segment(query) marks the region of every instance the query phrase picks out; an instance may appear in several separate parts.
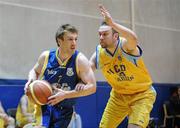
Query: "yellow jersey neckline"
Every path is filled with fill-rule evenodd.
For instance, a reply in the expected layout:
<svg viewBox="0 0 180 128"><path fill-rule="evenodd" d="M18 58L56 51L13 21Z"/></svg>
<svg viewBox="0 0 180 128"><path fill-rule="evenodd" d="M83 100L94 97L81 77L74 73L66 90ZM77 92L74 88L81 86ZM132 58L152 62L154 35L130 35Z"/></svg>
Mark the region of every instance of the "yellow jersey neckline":
<svg viewBox="0 0 180 128"><path fill-rule="evenodd" d="M117 53L120 41L120 39L118 39L118 42L114 51L113 54L107 49L105 49L105 53L109 56L114 57L115 54Z"/></svg>

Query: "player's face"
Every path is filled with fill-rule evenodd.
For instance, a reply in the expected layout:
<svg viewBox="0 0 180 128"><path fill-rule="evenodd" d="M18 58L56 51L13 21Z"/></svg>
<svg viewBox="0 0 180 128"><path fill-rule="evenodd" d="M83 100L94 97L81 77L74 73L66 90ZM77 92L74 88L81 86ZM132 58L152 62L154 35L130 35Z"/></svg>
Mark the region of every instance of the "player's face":
<svg viewBox="0 0 180 128"><path fill-rule="evenodd" d="M109 47L113 46L113 37L112 28L111 27L107 28L104 29L104 26L101 26L99 29L99 34L100 44L102 48L111 48Z"/></svg>
<svg viewBox="0 0 180 128"><path fill-rule="evenodd" d="M76 51L77 40L78 34L76 33L66 32L64 35L64 40L61 40L60 46L63 50L64 51L70 53L74 53L75 49Z"/></svg>

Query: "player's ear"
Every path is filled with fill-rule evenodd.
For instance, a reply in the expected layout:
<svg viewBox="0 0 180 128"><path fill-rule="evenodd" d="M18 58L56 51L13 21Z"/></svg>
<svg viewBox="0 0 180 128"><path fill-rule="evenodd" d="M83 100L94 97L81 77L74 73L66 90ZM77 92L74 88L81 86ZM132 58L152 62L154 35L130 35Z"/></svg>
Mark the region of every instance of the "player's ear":
<svg viewBox="0 0 180 128"><path fill-rule="evenodd" d="M57 43L59 47L61 43L61 39L59 38L57 38Z"/></svg>
<svg viewBox="0 0 180 128"><path fill-rule="evenodd" d="M114 35L114 38L118 39L119 37L119 33L114 33L113 37Z"/></svg>

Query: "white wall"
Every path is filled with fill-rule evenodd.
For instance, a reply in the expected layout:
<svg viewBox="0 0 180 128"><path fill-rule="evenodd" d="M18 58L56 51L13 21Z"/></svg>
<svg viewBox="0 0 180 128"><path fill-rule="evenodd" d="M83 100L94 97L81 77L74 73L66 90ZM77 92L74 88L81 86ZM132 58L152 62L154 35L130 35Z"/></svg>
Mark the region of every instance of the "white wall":
<svg viewBox="0 0 180 128"><path fill-rule="evenodd" d="M71 23L79 29L79 34L78 49L84 53L89 58L94 51L96 46L98 43L98 35L97 30L102 18L98 9L98 4L103 3L108 8L111 13L113 18L120 23L128 27L131 27L131 0L0 0L0 78L13 78L22 79L27 78L28 71L29 71L37 60L40 53L44 50L51 48L56 47L56 43L54 38L57 27L65 23ZM135 30L139 38L141 47L144 51L143 57L148 68L153 78L154 82L160 82L175 83L180 82L179 75L180 77L180 59L178 58L180 45L179 41L180 39L180 0L134 0L134 18ZM96 74L98 80L104 80L99 71Z"/></svg>

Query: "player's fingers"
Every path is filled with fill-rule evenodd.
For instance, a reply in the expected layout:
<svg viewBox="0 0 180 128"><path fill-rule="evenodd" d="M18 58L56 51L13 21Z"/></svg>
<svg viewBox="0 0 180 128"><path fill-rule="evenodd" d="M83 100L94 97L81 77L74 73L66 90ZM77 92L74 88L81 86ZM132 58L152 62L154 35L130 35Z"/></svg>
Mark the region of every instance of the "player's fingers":
<svg viewBox="0 0 180 128"><path fill-rule="evenodd" d="M99 9L101 10L105 10L104 6L101 4L99 4Z"/></svg>
<svg viewBox="0 0 180 128"><path fill-rule="evenodd" d="M109 11L102 5L99 5L99 9L103 12L105 13Z"/></svg>
<svg viewBox="0 0 180 128"><path fill-rule="evenodd" d="M102 5L103 4L99 4L98 6L101 11Z"/></svg>
<svg viewBox="0 0 180 128"><path fill-rule="evenodd" d="M48 103L46 104L52 105L55 101L54 97L53 99L51 98L49 99L48 97Z"/></svg>
<svg viewBox="0 0 180 128"><path fill-rule="evenodd" d="M59 90L57 87L53 86L52 85L53 93L54 94L56 94Z"/></svg>
<svg viewBox="0 0 180 128"><path fill-rule="evenodd" d="M81 91L84 89L84 85L83 84L80 88L80 92Z"/></svg>
<svg viewBox="0 0 180 128"><path fill-rule="evenodd" d="M48 98L49 102L50 101L56 98L56 97L57 96L53 95L49 97Z"/></svg>
<svg viewBox="0 0 180 128"><path fill-rule="evenodd" d="M104 15L104 11L101 4L100 6L99 4L99 8L102 15Z"/></svg>
<svg viewBox="0 0 180 128"><path fill-rule="evenodd" d="M79 85L76 85L75 90L78 91L79 91L80 87Z"/></svg>
<svg viewBox="0 0 180 128"><path fill-rule="evenodd" d="M82 85L77 85L75 89L77 91L82 91L84 88L84 86Z"/></svg>
<svg viewBox="0 0 180 128"><path fill-rule="evenodd" d="M61 102L59 100L55 99L51 99L48 103L48 104L53 106L54 105L58 103L59 102Z"/></svg>
<svg viewBox="0 0 180 128"><path fill-rule="evenodd" d="M59 89L55 86L53 86L51 87L55 90L57 90Z"/></svg>

